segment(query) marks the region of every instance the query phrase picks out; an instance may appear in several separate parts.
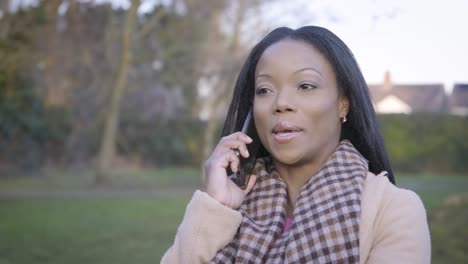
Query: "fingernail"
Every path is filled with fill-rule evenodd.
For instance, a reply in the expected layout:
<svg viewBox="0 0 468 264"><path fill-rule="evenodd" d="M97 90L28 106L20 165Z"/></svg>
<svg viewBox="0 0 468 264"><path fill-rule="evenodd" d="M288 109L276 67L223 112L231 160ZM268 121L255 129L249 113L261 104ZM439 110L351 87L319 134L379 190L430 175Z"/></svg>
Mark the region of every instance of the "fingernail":
<svg viewBox="0 0 468 264"><path fill-rule="evenodd" d="M237 157L239 157L240 154L238 149L235 149L234 152Z"/></svg>
<svg viewBox="0 0 468 264"><path fill-rule="evenodd" d="M245 151L246 156L248 157L249 155L249 153L247 149Z"/></svg>

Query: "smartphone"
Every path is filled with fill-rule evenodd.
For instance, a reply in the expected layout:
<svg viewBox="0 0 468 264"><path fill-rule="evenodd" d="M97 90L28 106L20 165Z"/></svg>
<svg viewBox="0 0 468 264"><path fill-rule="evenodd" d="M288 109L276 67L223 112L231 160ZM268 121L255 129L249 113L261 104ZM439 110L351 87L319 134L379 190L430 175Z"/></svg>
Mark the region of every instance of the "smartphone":
<svg viewBox="0 0 468 264"><path fill-rule="evenodd" d="M238 156L240 160L239 168L236 174L231 172L228 166L228 173L230 179L237 185L242 189L245 189L247 186L255 164L261 145L256 129L255 124L253 117L253 111L251 107L245 120L241 131L250 137L253 141L249 144L247 144L247 148L249 153L249 157L245 158L239 154Z"/></svg>

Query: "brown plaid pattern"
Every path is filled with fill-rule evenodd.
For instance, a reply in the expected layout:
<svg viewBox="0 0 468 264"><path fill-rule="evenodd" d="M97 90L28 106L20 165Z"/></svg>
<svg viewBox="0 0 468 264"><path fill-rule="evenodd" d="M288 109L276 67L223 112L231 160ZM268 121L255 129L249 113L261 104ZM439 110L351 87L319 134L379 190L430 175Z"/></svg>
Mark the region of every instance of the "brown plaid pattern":
<svg viewBox="0 0 468 264"><path fill-rule="evenodd" d="M287 187L273 166L269 158L258 159L255 169L258 177L256 185L246 198L239 210L243 216L242 222L236 235L232 242L218 252L210 263L359 263L359 234L360 200L362 188L368 169L368 162L359 153L349 141L343 140L333 154L319 172L308 180L301 190L294 210L293 223L289 231L281 234L284 221L286 216L287 194Z"/></svg>

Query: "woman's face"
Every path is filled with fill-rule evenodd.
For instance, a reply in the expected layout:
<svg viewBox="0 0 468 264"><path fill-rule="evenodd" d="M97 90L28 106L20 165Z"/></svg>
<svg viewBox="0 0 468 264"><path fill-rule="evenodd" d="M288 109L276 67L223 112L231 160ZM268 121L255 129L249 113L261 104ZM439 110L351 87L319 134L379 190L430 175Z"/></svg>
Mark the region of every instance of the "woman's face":
<svg viewBox="0 0 468 264"><path fill-rule="evenodd" d="M301 41L287 39L276 43L265 50L257 65L255 75L254 118L261 142L276 161L286 165L300 165L319 160L326 160L338 145L341 128L340 118L348 112L348 100L339 95L335 74L331 65L323 55L313 46Z"/></svg>

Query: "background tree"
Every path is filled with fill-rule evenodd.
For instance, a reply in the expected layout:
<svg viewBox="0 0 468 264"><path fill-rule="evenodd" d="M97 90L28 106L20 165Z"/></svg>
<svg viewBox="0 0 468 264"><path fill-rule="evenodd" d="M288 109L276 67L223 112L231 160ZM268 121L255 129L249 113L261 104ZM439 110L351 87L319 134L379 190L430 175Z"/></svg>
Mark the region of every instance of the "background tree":
<svg viewBox="0 0 468 264"><path fill-rule="evenodd" d="M0 174L20 170L34 171L40 168L44 162L44 157L41 152L45 150L44 140L50 136L47 132L47 120L48 114L37 90L34 89L32 73L37 62L37 58L34 52L34 42L41 28L44 24L43 10L39 8L23 9L13 13L9 12L8 5L2 2L2 16L0 22Z"/></svg>
<svg viewBox="0 0 468 264"><path fill-rule="evenodd" d="M124 90L127 84L127 79L128 71L132 55L132 41L134 26L137 14L137 11L140 4L140 0L132 0L130 8L128 10L125 25L122 36L121 58L114 85L111 91L109 104L106 112L106 116L104 122L104 127L98 159L96 177L96 183L99 184L105 183L108 179L110 166L115 152L115 142L119 119L119 110Z"/></svg>

